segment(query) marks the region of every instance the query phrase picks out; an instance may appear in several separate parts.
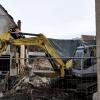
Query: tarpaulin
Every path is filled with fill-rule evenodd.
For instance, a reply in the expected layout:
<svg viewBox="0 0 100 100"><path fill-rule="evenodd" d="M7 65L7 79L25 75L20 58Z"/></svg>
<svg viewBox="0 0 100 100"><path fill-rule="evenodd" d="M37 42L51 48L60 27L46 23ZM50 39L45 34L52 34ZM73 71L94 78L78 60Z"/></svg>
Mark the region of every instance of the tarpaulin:
<svg viewBox="0 0 100 100"><path fill-rule="evenodd" d="M85 41L79 40L67 40L53 39L49 39L49 40L52 45L56 50L58 54L62 57L74 57L74 55L78 46L87 45L95 45L96 43L96 41L94 40Z"/></svg>

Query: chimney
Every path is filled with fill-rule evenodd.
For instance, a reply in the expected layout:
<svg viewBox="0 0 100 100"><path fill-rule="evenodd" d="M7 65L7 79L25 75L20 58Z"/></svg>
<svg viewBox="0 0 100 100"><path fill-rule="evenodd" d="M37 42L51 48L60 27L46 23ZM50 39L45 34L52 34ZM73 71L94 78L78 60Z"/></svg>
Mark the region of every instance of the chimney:
<svg viewBox="0 0 100 100"><path fill-rule="evenodd" d="M23 58L21 59L20 60L20 65L23 65L24 67L25 63L24 61L25 55L25 47L26 46L22 45L20 47L20 58ZM18 20L17 24L20 31L21 31L21 20Z"/></svg>
<svg viewBox="0 0 100 100"><path fill-rule="evenodd" d="M17 24L21 32L21 20L18 20Z"/></svg>

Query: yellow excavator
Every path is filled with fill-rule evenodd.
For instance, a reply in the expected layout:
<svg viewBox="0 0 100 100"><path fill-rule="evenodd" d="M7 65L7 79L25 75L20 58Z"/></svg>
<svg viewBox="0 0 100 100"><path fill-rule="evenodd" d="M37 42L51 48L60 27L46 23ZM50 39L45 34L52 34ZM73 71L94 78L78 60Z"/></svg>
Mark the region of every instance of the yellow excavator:
<svg viewBox="0 0 100 100"><path fill-rule="evenodd" d="M44 49L45 52L47 52L48 55L50 55L48 56L51 61L51 63L53 63L53 61L54 61L55 64L52 64L53 65L53 68L56 72L61 73L59 74L61 78L60 81L57 80L57 84L55 84L55 80L54 83L55 85L54 86L56 85L57 86L57 84L60 86L61 86L62 83L61 82L63 82L64 85L65 87L64 88L67 86L67 88L70 88L71 87L71 90L75 90L80 92L81 91L84 90L84 93L88 93L89 94L93 93L96 90L96 87L97 85L96 85L96 77L93 78L93 76L92 73L96 74L96 69L95 69L96 63L94 61L93 62L91 62L91 66L87 62L89 61L90 62L90 58L88 58L88 57L91 57L89 51L92 50L93 46L91 46L89 47L89 46L86 46L85 48L82 46L81 47L78 47L77 51L77 50L75 55L76 58L79 57L80 59L76 59L76 60L71 59L65 63L65 64L64 61L63 61L55 49L54 49L53 45L49 41L43 34L15 33L13 31L12 33L4 33L4 34L0 35L0 53L2 55L3 52L6 50L8 45L20 46L21 45L29 46L29 45L37 46L43 49ZM69 80L68 77L67 78L62 78L62 77L65 77L65 71L66 69L72 68L72 73L71 74L72 77L71 78L69 77ZM23 35L31 35L31 36L34 36L32 38L25 38L25 37L23 37ZM87 57L87 59L86 60L84 60L81 57ZM86 75L86 76L89 75L88 78L87 77L82 77ZM18 37L16 38L16 34ZM95 49L93 49L95 53ZM91 92L91 88L93 88ZM88 57L87 57L87 54L88 54ZM76 62L76 65L75 65L75 62ZM91 78L94 80L91 80ZM52 59L54 60L52 61ZM74 69L73 66L74 66ZM75 61L73 62L73 61ZM84 68L84 67L86 67ZM57 68L57 70L56 69ZM74 74L72 75L72 74ZM90 78L90 77L92 77ZM90 80L90 82L89 81ZM92 53L93 54L93 53ZM95 54L94 54L95 55ZM93 56L94 57L94 56ZM91 61L92 61L92 60ZM74 65L75 65L75 66ZM76 66L77 65L77 66ZM76 66L76 67L75 67ZM82 70L81 69L82 69ZM94 70L95 69L95 70ZM62 80L63 79L63 80ZM88 81L87 81L88 80ZM59 83L59 84L58 83ZM61 84L60 84L61 83ZM60 85L59 84L60 84ZM67 84L67 85L66 85ZM94 88L95 88L95 89ZM84 90L85 89L85 90Z"/></svg>
<svg viewBox="0 0 100 100"><path fill-rule="evenodd" d="M11 33L5 33L0 36L0 54L5 51L8 45L21 46L19 45L31 46L29 45L37 46L43 49L47 52L48 55L49 53L49 61L51 58L51 63L53 63L52 60L53 59L55 60L56 66L54 64L53 68L56 70L57 69L59 69L59 72L58 70L56 71L60 73L60 76L63 77L65 76L65 69L70 69L68 68L72 67L73 64L71 63L74 61L70 60L66 62L68 63L65 64L57 52L47 38L42 34L37 34L21 33L22 32L18 33L13 32ZM30 35L35 37L27 38L23 38L23 35ZM18 37L19 38L16 38L16 34Z"/></svg>

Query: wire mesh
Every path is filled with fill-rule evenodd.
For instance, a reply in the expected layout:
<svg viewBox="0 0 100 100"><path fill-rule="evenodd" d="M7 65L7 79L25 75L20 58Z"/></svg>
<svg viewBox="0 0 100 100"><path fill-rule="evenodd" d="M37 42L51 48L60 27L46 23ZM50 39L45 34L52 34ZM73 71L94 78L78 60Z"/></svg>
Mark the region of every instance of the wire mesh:
<svg viewBox="0 0 100 100"><path fill-rule="evenodd" d="M54 58L44 57L34 56L30 56L29 58L17 58L19 61L19 63L21 59L22 59L26 62L25 65L26 66L30 68L31 68L32 72L33 73L40 77L44 77L49 80L49 84L42 85L39 88L37 84L36 87L32 87L28 85L27 89L25 87L24 93L22 92L23 96L25 94L27 94L26 98L30 98L26 100L30 100L50 100L67 100L65 99L72 100L92 100L93 92L94 94L97 90L97 79L96 64L96 60L100 58L92 57L72 57ZM55 59L55 60L56 62L56 58L57 59L63 59L65 63L66 60L64 59L73 59L74 63L74 65L73 67L69 69L65 69L65 77L61 78L63 77L58 76L55 71L54 71L52 66L49 61L49 59ZM10 58L0 58L0 59L7 60L11 60L11 65L8 71L10 72L12 68L13 70L17 68L17 71L20 67L20 70L21 74L24 70L24 66L19 65L19 67L17 66L16 68L16 58L13 57L12 58L8 57ZM11 85L16 85L15 84L13 80L13 84L11 82ZM58 66L58 71L60 71L59 66L57 63ZM3 72L2 68L0 71ZM10 87L12 88L14 86L12 86ZM16 96L13 98L17 98ZM16 79L11 79L14 80L15 80ZM5 68L5 65L4 66Z"/></svg>

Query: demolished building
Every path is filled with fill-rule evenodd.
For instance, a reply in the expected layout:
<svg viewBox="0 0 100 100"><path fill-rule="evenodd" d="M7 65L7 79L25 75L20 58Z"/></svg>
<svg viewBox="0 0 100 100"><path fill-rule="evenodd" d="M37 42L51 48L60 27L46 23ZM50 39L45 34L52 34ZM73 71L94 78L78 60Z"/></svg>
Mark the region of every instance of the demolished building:
<svg viewBox="0 0 100 100"><path fill-rule="evenodd" d="M11 31L11 29L13 29L16 25L16 24L13 18L5 9L1 4L0 6L0 34L4 34L3 33ZM0 75L5 74L6 74L7 71L10 71L10 46L8 46L6 51L2 53L5 54L1 56L0 59Z"/></svg>

